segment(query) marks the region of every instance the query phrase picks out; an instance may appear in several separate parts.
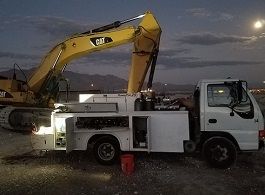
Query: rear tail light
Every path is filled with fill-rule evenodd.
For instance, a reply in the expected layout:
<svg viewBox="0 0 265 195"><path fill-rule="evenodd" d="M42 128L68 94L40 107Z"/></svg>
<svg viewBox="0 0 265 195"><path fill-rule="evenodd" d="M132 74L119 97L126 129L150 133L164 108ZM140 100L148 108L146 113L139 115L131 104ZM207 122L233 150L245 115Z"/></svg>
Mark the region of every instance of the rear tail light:
<svg viewBox="0 0 265 195"><path fill-rule="evenodd" d="M259 130L259 139L260 139L264 140L265 138L265 130Z"/></svg>

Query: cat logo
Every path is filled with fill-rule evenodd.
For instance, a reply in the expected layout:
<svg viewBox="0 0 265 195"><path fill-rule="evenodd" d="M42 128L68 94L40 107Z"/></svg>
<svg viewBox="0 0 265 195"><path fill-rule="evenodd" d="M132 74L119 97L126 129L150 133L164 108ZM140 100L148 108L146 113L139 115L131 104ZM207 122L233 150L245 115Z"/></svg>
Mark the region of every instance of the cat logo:
<svg viewBox="0 0 265 195"><path fill-rule="evenodd" d="M96 46L101 45L105 43L105 38L103 36L102 38L96 39L96 45L98 45Z"/></svg>
<svg viewBox="0 0 265 195"><path fill-rule="evenodd" d="M103 45L114 41L109 37L93 37L95 38L90 38L90 41L93 46L98 46Z"/></svg>
<svg viewBox="0 0 265 195"><path fill-rule="evenodd" d="M3 90L0 90L0 98L13 98L13 96L9 93Z"/></svg>
<svg viewBox="0 0 265 195"><path fill-rule="evenodd" d="M6 92L4 91L0 91L0 97L3 98L5 97Z"/></svg>

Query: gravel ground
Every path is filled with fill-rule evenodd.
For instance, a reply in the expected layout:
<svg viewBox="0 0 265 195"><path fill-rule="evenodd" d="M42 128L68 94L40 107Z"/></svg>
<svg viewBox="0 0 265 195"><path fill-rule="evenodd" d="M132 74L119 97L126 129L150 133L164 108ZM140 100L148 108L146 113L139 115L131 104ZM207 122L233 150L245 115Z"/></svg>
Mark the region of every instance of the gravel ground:
<svg viewBox="0 0 265 195"><path fill-rule="evenodd" d="M49 152L42 156L36 156L32 151L30 143L30 136L12 132L0 129L0 194L116 194L203 194L265 194L265 152L249 153L242 154L238 156L237 164L231 168L223 170L210 168L198 155L192 156L188 156L177 154L173 154L157 153L149 155L144 153L135 153L135 172L129 176L124 175L121 170L119 162L112 166L102 166L97 163L90 152L74 152L68 155L63 151Z"/></svg>

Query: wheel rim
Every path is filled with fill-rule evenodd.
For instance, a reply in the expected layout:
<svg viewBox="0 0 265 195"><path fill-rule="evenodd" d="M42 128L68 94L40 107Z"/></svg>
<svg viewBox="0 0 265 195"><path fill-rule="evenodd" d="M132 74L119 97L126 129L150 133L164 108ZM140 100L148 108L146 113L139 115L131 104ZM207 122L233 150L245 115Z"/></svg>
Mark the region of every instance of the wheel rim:
<svg viewBox="0 0 265 195"><path fill-rule="evenodd" d="M101 159L105 161L112 160L114 158L115 154L115 149L113 145L109 143L103 143L99 145L98 150L98 155Z"/></svg>
<svg viewBox="0 0 265 195"><path fill-rule="evenodd" d="M229 158L228 149L225 147L220 146L222 145L216 145L210 149L211 153L211 155L212 159L213 159L219 162L226 160Z"/></svg>

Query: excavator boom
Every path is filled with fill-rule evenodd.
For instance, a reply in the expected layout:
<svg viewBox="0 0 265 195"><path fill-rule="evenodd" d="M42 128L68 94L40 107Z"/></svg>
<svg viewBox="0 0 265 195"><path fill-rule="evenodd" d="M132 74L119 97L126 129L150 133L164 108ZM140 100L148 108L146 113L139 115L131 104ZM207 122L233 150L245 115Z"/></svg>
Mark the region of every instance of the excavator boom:
<svg viewBox="0 0 265 195"><path fill-rule="evenodd" d="M104 32L93 34L82 34L72 37L60 44L53 48L43 60L41 64L31 77L28 82L29 88L36 93L39 93L43 95L49 94L51 92L46 91L49 87L52 78L56 78L61 73L64 68L65 64L67 64L72 60L90 53L113 47L127 43L132 42L135 36L135 31L133 27L129 27L113 31Z"/></svg>
<svg viewBox="0 0 265 195"><path fill-rule="evenodd" d="M154 58L158 51L161 30L159 25L153 15L149 11L143 15L130 19L121 22L119 21L113 23L87 32L76 35L55 46L47 55L43 60L38 68L31 77L28 82L29 89L40 96L38 97L46 97L46 102L50 97L54 86L56 86L58 75L63 71L65 64L68 64L72 60L93 52L100 51L109 48L133 42L132 62L128 83L128 93L135 93L140 91L148 70ZM143 18L137 29L133 26L129 26L121 28L118 28L120 25L139 18Z"/></svg>

